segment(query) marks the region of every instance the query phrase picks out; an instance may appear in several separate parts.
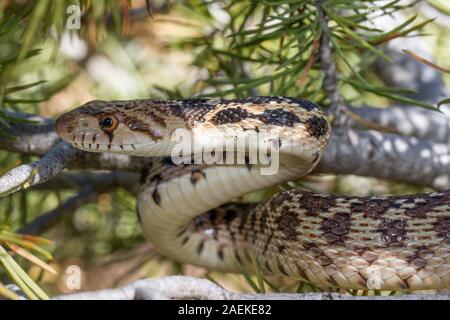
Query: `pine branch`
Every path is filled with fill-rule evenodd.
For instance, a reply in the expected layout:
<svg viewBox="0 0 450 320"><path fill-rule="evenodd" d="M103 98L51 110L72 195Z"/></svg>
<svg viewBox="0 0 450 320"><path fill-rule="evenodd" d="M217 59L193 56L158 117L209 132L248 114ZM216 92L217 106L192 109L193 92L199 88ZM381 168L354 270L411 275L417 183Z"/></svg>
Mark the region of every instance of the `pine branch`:
<svg viewBox="0 0 450 320"><path fill-rule="evenodd" d="M324 75L324 80L323 85L330 103L329 113L335 116L335 125L343 125L346 121L345 111L346 107L343 102L342 96L340 95L338 87L337 72L332 49L329 38L330 34L328 26L328 19L322 7L323 0L315 0L317 10L322 26L322 32L321 34L319 52L321 69Z"/></svg>
<svg viewBox="0 0 450 320"><path fill-rule="evenodd" d="M41 215L17 232L30 235L40 235L54 226L65 216L73 214L76 209L88 203L95 201L99 194L112 190L119 187L123 187L134 194L138 194L139 176L136 174L128 172L115 171L110 173L98 173L70 174L63 177L59 176L49 181L45 187L55 187L59 190L64 186L73 188L74 184L80 186L81 190L74 196L70 198L56 208L48 212Z"/></svg>
<svg viewBox="0 0 450 320"><path fill-rule="evenodd" d="M90 171L84 171L79 173L65 172L61 173L57 176L42 184L34 186L32 190L48 190L81 189L87 185L92 185L100 187L111 185L114 185L120 187L126 187L131 193L136 194L137 190L132 188L139 183L139 174L137 173L117 170L112 172Z"/></svg>
<svg viewBox="0 0 450 320"><path fill-rule="evenodd" d="M139 172L151 160L143 157L133 157L125 155L105 153L94 153L84 152L74 148L65 142L61 141L54 146L39 160L30 164L21 165L10 170L0 178L0 198L18 191L24 189L43 183L59 174L65 168L82 168L99 169L122 170L122 169Z"/></svg>
<svg viewBox="0 0 450 320"><path fill-rule="evenodd" d="M448 160L450 155L450 146L446 143L437 143L412 137L403 137L391 134L385 134L375 131L360 131L348 130L339 128L333 132L328 146L324 155L316 168L314 172L340 174L350 174L375 177L390 180L410 183L421 186L426 186L436 189L448 189L450 185L450 164Z"/></svg>
<svg viewBox="0 0 450 320"><path fill-rule="evenodd" d="M59 300L145 300L178 299L225 300L450 300L450 295L446 294L410 294L390 296L355 296L330 292L292 294L282 293L254 294L238 293L227 290L207 280L195 278L187 276L167 276L154 279L150 279L140 280L121 288L103 290L91 292L83 292L58 296L52 299Z"/></svg>
<svg viewBox="0 0 450 320"><path fill-rule="evenodd" d="M403 136L409 136L444 144L450 142L450 118L441 113L414 106L393 105L387 108L359 107L348 107L348 110L362 117L367 121L381 126ZM365 126L349 119L349 125L355 128L364 128Z"/></svg>
<svg viewBox="0 0 450 320"><path fill-rule="evenodd" d="M61 141L57 144L39 160L30 164L21 165L10 170L0 178L0 197L2 197L37 184L43 183L55 176L65 168L70 161L74 159L78 151L66 143Z"/></svg>
<svg viewBox="0 0 450 320"><path fill-rule="evenodd" d="M0 148L7 151L16 152L25 155L36 155L41 156L45 154L59 141L59 137L54 130L54 122L52 119L43 117L36 115L10 111L6 110L1 111L10 118L17 119L15 120L5 120L6 126L0 124L0 129L7 134L5 135L0 135Z"/></svg>

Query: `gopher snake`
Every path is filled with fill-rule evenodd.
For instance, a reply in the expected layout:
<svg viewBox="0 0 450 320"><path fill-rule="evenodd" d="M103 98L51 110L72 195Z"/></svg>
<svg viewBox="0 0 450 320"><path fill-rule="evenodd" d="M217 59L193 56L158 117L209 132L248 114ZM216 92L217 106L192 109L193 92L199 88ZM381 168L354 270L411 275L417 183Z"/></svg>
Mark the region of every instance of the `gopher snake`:
<svg viewBox="0 0 450 320"><path fill-rule="evenodd" d="M450 195L449 191L409 196L357 197L323 195L300 191L283 191L261 205L242 204L230 201L246 193L303 176L314 168L325 148L329 137L329 128L326 118L318 106L306 100L286 97L253 97L244 99L224 100L195 99L174 101L143 100L121 101L92 101L61 116L56 123L57 131L63 139L79 149L96 152L111 152L139 156L153 157L144 171L141 190L138 196L138 214L145 236L162 254L179 261L224 271L239 272L252 266L252 255L264 271L298 278L321 286L354 289L407 290L450 288ZM261 170L262 164L251 164L247 159L251 145L244 148L245 164L175 164L170 156L175 144L171 136L179 128L194 134L194 144L204 150L223 146L223 141L211 139L218 131L235 140L244 137L250 145L250 137L265 130L270 137L268 144L277 145L279 153L279 167L275 175L262 175Z"/></svg>

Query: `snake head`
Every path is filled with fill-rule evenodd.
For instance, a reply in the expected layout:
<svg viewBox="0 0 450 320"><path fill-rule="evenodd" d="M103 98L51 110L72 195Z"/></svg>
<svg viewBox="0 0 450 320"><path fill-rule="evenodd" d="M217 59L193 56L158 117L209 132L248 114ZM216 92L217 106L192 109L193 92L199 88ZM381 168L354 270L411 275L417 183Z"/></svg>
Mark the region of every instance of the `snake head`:
<svg viewBox="0 0 450 320"><path fill-rule="evenodd" d="M139 113L133 112L132 108L123 101L107 101L95 100L87 103L78 108L63 114L56 120L55 127L58 134L61 138L75 147L86 151L97 152L101 152L126 153L132 155L138 155L140 146L144 143L148 143L148 131L151 130L146 122L139 118ZM152 128L153 132L158 129Z"/></svg>
<svg viewBox="0 0 450 320"><path fill-rule="evenodd" d="M276 142L282 148L281 152L290 153L298 157L312 158L316 164L328 140L329 134L328 122L318 106L306 100L284 97L251 97L238 100L228 100L218 99L214 100L196 99L165 101L151 99L119 101L105 101L95 100L62 115L56 120L56 130L62 139L80 149L93 152L109 152L126 154L136 156L169 156L178 147L176 134L178 129L183 129L189 139L182 139L183 147L194 145L195 150L220 150L229 145L225 140L229 136L236 142L238 138L247 139L257 136L264 144L268 141ZM263 138L268 134L272 135L270 139Z"/></svg>

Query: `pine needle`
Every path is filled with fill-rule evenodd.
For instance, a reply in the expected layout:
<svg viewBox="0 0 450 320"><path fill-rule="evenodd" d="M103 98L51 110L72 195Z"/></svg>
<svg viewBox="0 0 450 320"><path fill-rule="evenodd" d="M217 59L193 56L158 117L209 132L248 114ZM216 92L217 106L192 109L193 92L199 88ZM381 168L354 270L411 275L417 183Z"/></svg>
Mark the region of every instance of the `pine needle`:
<svg viewBox="0 0 450 320"><path fill-rule="evenodd" d="M7 244L10 248L12 251L28 260L38 266L52 274L57 274L57 272L55 269L45 262L28 251L22 248L17 245L11 243L7 243Z"/></svg>

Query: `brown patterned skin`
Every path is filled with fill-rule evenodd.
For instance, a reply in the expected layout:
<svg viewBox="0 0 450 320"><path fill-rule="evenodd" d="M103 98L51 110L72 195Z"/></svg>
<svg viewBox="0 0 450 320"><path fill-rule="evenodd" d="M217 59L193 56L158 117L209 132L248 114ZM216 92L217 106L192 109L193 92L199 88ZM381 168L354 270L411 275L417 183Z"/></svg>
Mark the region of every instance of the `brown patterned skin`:
<svg viewBox="0 0 450 320"><path fill-rule="evenodd" d="M80 149L96 152L114 152L140 156L153 157L142 173L142 185L138 200L138 213L145 236L163 254L176 260L220 270L236 272L252 268L252 255L264 271L297 278L313 283L323 288L395 290L411 290L450 288L450 191L405 196L365 197L331 196L295 190L281 192L268 201L259 205L229 202L245 193L306 175L315 165L327 144L329 133L327 120L318 106L306 100L284 97L251 97L242 99L224 100L193 99L178 101L139 100L127 101L93 101L60 117L57 121L57 130L62 138ZM265 176L260 173L261 164L250 164L246 155L245 163L233 165L215 164L174 164L169 156L172 146L170 135L180 128L199 134L202 148L212 144L209 138L212 129L232 129L236 136L260 132L266 129L277 134L280 156L280 169L275 175Z"/></svg>
<svg viewBox="0 0 450 320"><path fill-rule="evenodd" d="M283 260L276 257L276 261L269 261L270 268L290 276L302 274L302 277L314 283L325 284L331 287L348 287L366 289L371 269L376 277L377 269L383 283L383 289L397 290L430 289L437 283L439 287L448 287L450 279L450 213L450 193L446 191L412 196L356 197L322 195L298 191L289 191L277 195L259 209L254 225L249 227L256 235L252 240L258 254L265 255L265 252L284 249ZM268 217L263 226L258 223L264 216ZM265 233L274 234L271 239L261 235ZM412 209L416 214L410 214Z"/></svg>

